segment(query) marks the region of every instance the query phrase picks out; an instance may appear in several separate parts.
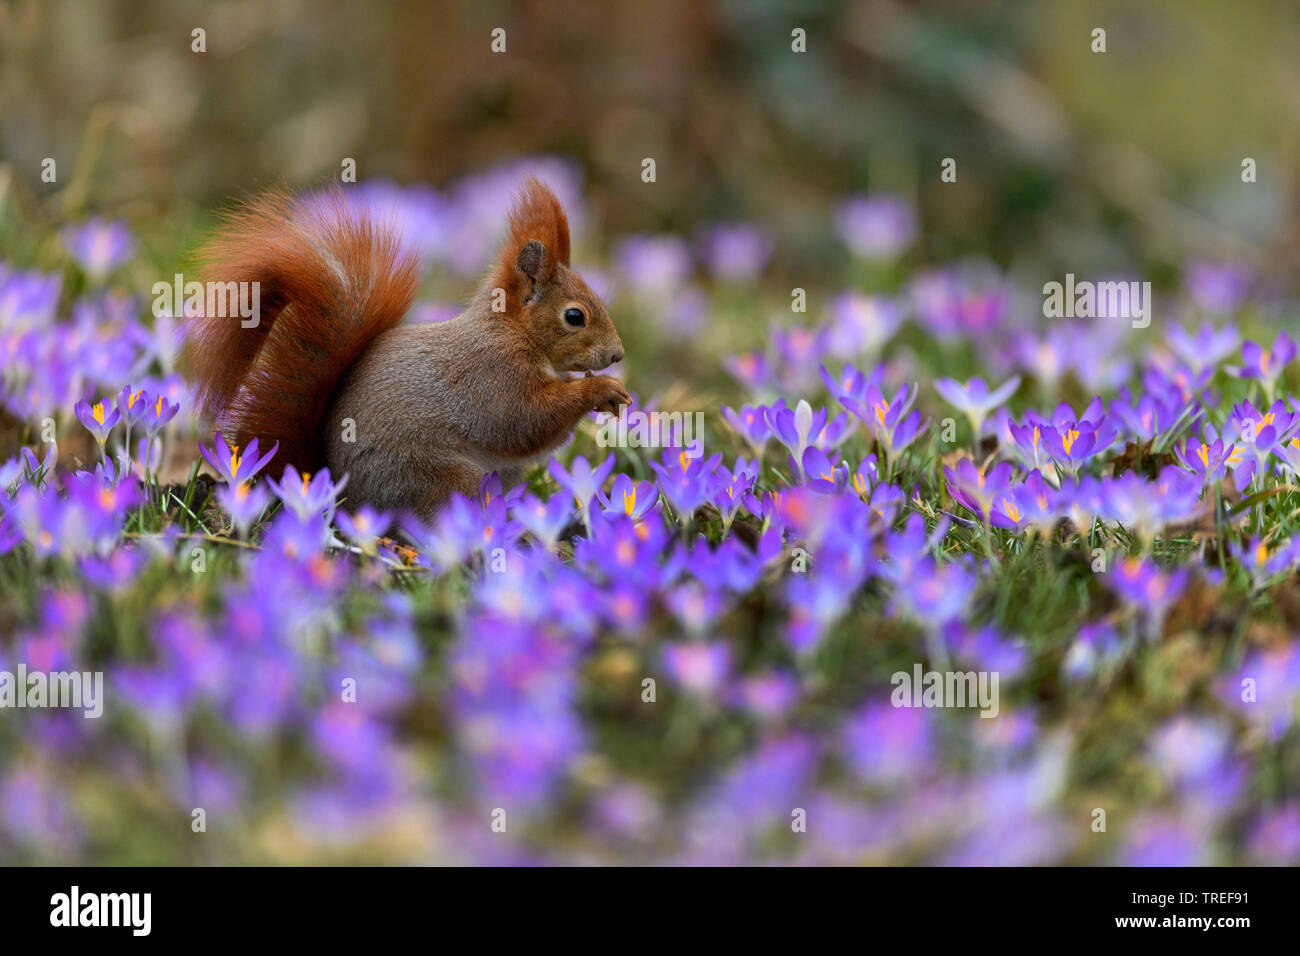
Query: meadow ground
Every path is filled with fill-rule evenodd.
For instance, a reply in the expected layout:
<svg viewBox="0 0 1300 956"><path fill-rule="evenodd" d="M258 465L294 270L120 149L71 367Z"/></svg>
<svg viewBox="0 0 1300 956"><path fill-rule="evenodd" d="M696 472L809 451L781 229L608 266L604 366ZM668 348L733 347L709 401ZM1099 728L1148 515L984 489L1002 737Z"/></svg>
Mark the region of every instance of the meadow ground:
<svg viewBox="0 0 1300 956"><path fill-rule="evenodd" d="M181 210L138 223L44 215L0 196L0 594L0 859L13 863L543 862L1086 864L1300 863L1300 759L1296 745L1300 611L1300 422L1291 301L1237 265L1193 261L1152 300L1087 309L1075 289L1056 319L1048 295L983 262L929 263L915 253L919 216L907 199L880 192L837 199L823 222L854 277L842 287L802 288L787 280L762 222L729 222L696 235L589 236L574 261L607 301L628 351L622 374L637 399L622 433L591 415L571 443L515 490L488 479L477 500L456 499L430 524L352 507L341 475L256 474L268 448L232 450L200 420L173 363L179 323L157 306L156 282L178 272L211 219ZM533 169L580 209L582 170L567 161L542 157L432 188L366 181L350 186L358 206L392 217L423 261L426 277L412 322L447 318L486 260L517 181ZM20 672L103 674L97 708L39 708ZM678 412L700 432L675 447L634 447L640 412Z"/></svg>

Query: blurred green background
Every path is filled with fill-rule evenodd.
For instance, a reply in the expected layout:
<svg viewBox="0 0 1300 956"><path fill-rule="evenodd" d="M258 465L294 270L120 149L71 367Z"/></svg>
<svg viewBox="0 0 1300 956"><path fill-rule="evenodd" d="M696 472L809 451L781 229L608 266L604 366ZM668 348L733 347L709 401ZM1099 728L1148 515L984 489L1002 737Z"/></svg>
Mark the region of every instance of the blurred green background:
<svg viewBox="0 0 1300 956"><path fill-rule="evenodd" d="M0 4L0 183L26 217L104 212L139 224L165 212L172 223L273 182L304 186L337 175L344 156L357 159L359 177L442 184L519 154L554 153L578 159L586 174L595 236L661 230L688 232L708 220L744 218L765 222L779 237L776 271L815 276L845 255L827 225L829 204L852 191L893 191L918 201L924 218L922 255L935 260L977 251L1009 266L1028 254L1052 269L1142 266L1155 278L1190 255L1237 259L1283 274L1294 259L1300 87L1300 9L1284 2L875 2L743 0L581 3L250 0L204 3L169 0L6 0ZM1248 155L1258 162L1259 182L1242 190L1239 164ZM958 182L939 186L939 163L946 155L958 159ZM58 159L59 184L40 182L42 158ZM640 182L642 158L657 159L657 183ZM791 53L791 29L807 30L807 53ZM507 53L490 52L491 30L507 30ZM207 53L191 52L191 30L207 30ZM1090 32L1107 30L1107 53L1092 53Z"/></svg>

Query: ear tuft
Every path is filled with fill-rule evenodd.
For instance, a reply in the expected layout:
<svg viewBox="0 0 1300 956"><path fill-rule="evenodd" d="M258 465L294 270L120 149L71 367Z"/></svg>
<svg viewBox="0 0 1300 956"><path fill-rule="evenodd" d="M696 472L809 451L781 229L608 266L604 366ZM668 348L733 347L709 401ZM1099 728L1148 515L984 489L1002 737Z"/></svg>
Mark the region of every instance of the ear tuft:
<svg viewBox="0 0 1300 956"><path fill-rule="evenodd" d="M551 189L536 178L530 177L522 187L509 217L508 232L500 250L490 281L491 286L507 289L512 302L519 302L528 294L532 283L549 281L557 264L569 266L570 240L567 219L559 200Z"/></svg>

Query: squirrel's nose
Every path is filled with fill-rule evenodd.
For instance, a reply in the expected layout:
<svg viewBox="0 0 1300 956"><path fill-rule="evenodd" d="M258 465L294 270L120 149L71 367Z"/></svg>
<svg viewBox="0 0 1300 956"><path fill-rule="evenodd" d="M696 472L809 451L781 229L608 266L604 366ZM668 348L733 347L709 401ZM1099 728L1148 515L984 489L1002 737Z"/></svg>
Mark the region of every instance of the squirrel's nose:
<svg viewBox="0 0 1300 956"><path fill-rule="evenodd" d="M622 350L613 350L607 356L609 365L615 364L623 360L624 354Z"/></svg>

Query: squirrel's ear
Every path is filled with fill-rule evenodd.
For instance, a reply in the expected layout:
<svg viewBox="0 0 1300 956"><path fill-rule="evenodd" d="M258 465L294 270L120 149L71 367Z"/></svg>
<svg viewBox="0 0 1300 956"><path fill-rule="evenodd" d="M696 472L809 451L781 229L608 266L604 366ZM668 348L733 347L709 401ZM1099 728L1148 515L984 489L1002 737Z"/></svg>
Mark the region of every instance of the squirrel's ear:
<svg viewBox="0 0 1300 956"><path fill-rule="evenodd" d="M554 263L543 243L537 240L530 240L522 246L516 258L515 267L517 271L528 278L534 284L548 281L552 276L554 268Z"/></svg>

